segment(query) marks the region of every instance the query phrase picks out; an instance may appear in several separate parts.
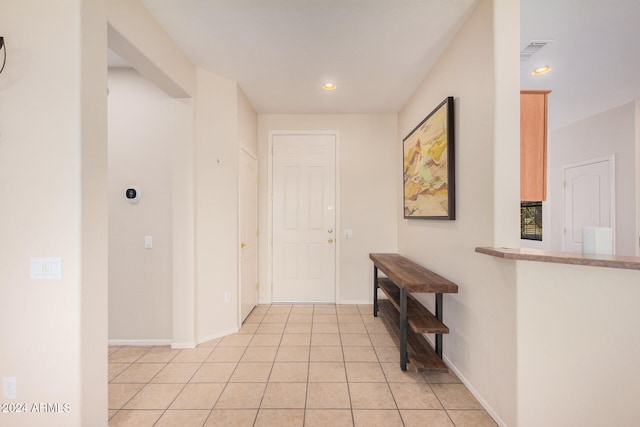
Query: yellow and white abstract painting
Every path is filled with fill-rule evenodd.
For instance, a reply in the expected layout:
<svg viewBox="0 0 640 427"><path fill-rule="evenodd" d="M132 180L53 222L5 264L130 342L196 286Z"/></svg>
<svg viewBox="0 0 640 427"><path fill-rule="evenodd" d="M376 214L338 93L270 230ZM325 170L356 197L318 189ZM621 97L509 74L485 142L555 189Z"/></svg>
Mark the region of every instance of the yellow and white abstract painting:
<svg viewBox="0 0 640 427"><path fill-rule="evenodd" d="M405 218L416 217L430 217L451 218L450 206L449 151L448 112L449 104L446 99L439 107L404 140L403 178L404 182L404 214Z"/></svg>

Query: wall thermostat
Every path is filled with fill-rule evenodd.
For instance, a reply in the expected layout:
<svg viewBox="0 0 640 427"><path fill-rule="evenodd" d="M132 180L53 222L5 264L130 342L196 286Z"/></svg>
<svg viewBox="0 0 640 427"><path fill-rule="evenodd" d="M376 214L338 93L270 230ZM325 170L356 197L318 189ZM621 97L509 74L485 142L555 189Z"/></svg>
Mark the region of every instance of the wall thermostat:
<svg viewBox="0 0 640 427"><path fill-rule="evenodd" d="M136 186L129 186L124 190L124 195L127 201L131 203L135 203L138 202L141 196L141 190Z"/></svg>

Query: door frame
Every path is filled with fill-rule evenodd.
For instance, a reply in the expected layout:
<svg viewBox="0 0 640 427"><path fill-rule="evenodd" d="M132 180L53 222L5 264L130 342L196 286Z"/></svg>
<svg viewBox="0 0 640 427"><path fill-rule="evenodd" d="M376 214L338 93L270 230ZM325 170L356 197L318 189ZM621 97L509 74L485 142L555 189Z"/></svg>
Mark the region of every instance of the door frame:
<svg viewBox="0 0 640 427"><path fill-rule="evenodd" d="M240 243L242 241L241 216L241 206L240 197L238 197L238 243L237 247L238 255L238 266L237 317L237 321L239 329L242 325L242 249ZM258 156L248 148L244 146L240 146L240 151L244 152L256 162L256 175L259 171ZM256 182L256 191L258 198L256 201L256 223L259 230L259 185L257 180ZM257 241L256 254L256 279L259 283L259 241ZM239 153L238 162L238 189L241 189L240 162L242 162ZM259 294L260 290L258 284L258 288L256 291L256 307L259 303ZM257 174L256 179L259 179Z"/></svg>
<svg viewBox="0 0 640 427"><path fill-rule="evenodd" d="M613 253L615 256L616 250L616 213L615 170L615 154L587 160L562 166L562 247L562 251L565 251L566 245L566 232L565 234L566 225L565 221L566 215L566 199L565 190L566 174L568 169L604 162L609 162L610 166L610 184L611 198L610 211L611 225L613 237Z"/></svg>
<svg viewBox="0 0 640 427"><path fill-rule="evenodd" d="M340 291L340 249L341 241L339 232L340 228L340 134L339 130L321 130L317 131L309 130L302 131L269 131L268 144L268 151L267 174L268 178L267 187L267 232L268 240L267 263L269 283L265 287L269 303L273 303L273 263L274 259L273 254L273 140L275 136L286 135L333 135L335 139L335 204L334 208L336 213L335 218L335 275L334 279L335 285L335 300L337 305L341 302Z"/></svg>
<svg viewBox="0 0 640 427"><path fill-rule="evenodd" d="M636 190L635 197L636 195L635 214L636 219L635 240L634 245L636 250L635 252L636 256L640 256L640 185L637 183L640 183L640 98L635 101L635 151L636 155L635 162L635 174Z"/></svg>

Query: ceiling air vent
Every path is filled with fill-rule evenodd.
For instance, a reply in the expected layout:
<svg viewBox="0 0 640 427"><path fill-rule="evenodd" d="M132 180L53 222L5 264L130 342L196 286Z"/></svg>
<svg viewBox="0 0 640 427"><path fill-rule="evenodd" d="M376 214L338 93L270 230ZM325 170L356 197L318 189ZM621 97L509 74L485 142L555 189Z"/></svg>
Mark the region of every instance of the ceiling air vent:
<svg viewBox="0 0 640 427"><path fill-rule="evenodd" d="M521 50L520 55L520 62L523 63L527 61L527 60L541 49L552 41L546 40L547 41L541 40L536 40L530 42L525 48Z"/></svg>

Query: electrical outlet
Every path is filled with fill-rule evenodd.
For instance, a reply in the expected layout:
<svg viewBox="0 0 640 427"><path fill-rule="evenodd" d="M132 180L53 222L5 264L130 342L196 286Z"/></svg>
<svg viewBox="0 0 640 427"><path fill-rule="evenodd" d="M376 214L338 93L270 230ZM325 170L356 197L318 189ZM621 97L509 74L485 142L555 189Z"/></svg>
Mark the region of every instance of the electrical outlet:
<svg viewBox="0 0 640 427"><path fill-rule="evenodd" d="M231 300L231 292L225 292L224 297L224 299L225 303L229 303Z"/></svg>
<svg viewBox="0 0 640 427"><path fill-rule="evenodd" d="M14 399L17 397L16 386L16 377L3 377L3 398L6 399Z"/></svg>

